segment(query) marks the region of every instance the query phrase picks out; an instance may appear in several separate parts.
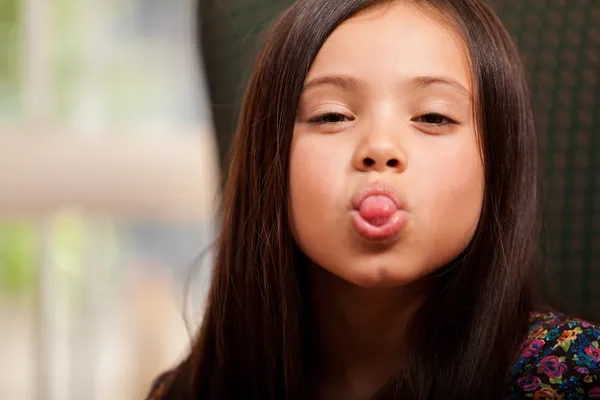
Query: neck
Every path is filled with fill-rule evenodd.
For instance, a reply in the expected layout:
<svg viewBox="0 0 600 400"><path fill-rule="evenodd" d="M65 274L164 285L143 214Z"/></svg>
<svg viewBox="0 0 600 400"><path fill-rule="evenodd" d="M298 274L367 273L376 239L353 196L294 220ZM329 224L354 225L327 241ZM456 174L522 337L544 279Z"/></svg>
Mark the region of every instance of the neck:
<svg viewBox="0 0 600 400"><path fill-rule="evenodd" d="M412 316L422 303L424 296L423 285L418 283L401 287L385 288L367 288L356 286L337 277L317 266L311 266L311 289L318 345L317 359L319 368L318 385L321 389L322 398L339 396L341 387L345 398L369 398L382 387L399 369L408 344L405 340L407 328ZM329 391L338 393L338 396L327 396L322 394Z"/></svg>

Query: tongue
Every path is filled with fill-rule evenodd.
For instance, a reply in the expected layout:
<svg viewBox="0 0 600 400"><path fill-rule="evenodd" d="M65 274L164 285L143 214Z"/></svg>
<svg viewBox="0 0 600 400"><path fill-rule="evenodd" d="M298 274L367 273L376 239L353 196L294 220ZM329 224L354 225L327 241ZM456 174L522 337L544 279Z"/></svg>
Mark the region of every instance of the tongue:
<svg viewBox="0 0 600 400"><path fill-rule="evenodd" d="M389 219L392 214L397 211L397 207L388 196L374 195L366 198L361 204L359 211L360 216L365 220L372 225L379 226L384 225Z"/></svg>

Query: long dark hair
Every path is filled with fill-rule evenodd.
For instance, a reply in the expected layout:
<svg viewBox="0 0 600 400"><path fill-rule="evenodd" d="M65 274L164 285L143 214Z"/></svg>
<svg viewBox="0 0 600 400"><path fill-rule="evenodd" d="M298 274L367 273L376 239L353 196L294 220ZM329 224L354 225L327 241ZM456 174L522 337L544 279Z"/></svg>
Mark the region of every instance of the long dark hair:
<svg viewBox="0 0 600 400"><path fill-rule="evenodd" d="M309 369L319 367L313 362L314 330L304 273L306 260L295 244L288 223L288 177L290 153L296 110L307 73L322 44L337 26L360 11L390 0L303 0L297 2L275 22L258 57L245 96L224 197L221 229L216 242L215 264L205 317L189 355L175 370L167 399L296 399L307 398ZM506 394L511 364L515 362L520 341L525 337L532 304L531 278L536 257L537 221L536 138L529 95L518 54L506 31L491 9L480 0L413 0L414 5L433 9L462 35L471 63L478 129L485 168L485 191L482 215L473 240L461 256L433 276L433 290L412 322L412 352L396 377L376 397L381 399L430 399L500 399Z"/></svg>

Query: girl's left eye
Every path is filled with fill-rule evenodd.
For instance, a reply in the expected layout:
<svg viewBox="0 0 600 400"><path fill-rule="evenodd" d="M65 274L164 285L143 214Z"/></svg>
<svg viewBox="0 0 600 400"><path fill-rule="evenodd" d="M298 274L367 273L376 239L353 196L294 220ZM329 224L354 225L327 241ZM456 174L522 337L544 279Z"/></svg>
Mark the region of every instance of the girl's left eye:
<svg viewBox="0 0 600 400"><path fill-rule="evenodd" d="M437 113L428 113L420 116L412 120L415 122L422 123L427 125L436 126L442 126L452 124L458 124L457 122L450 118L444 115Z"/></svg>
<svg viewBox="0 0 600 400"><path fill-rule="evenodd" d="M335 124L348 121L352 121L353 118L346 116L342 114L333 112L329 112L316 117L309 120L309 123L318 125L321 124Z"/></svg>

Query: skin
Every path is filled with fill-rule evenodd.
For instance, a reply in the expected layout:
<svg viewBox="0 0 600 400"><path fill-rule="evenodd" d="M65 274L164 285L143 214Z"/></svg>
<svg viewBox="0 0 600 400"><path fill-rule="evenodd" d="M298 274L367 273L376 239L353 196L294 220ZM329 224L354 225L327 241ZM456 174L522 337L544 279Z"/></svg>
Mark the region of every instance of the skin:
<svg viewBox="0 0 600 400"><path fill-rule="evenodd" d="M468 245L477 227L482 207L484 183L483 164L474 120L472 78L465 46L458 34L437 15L403 2L387 6L369 9L344 22L328 38L310 69L298 109L290 162L290 204L292 232L300 248L312 262L310 273L321 352L318 372L315 377L315 396L324 399L368 399L389 379L402 361L402 333L407 321L427 294L424 277L441 268L457 257ZM395 190L403 206L404 223L398 235L384 241L369 240L358 234L352 222L349 205L354 194L374 182L382 182Z"/></svg>

